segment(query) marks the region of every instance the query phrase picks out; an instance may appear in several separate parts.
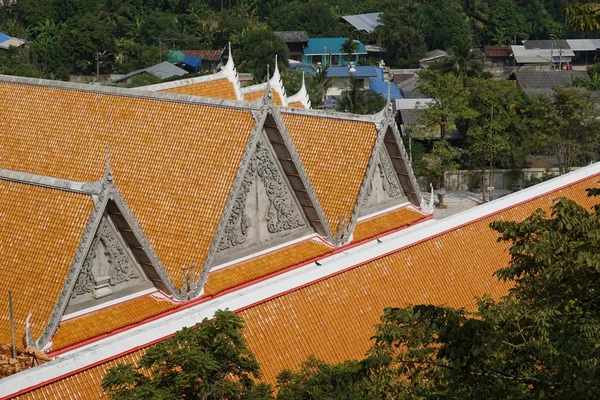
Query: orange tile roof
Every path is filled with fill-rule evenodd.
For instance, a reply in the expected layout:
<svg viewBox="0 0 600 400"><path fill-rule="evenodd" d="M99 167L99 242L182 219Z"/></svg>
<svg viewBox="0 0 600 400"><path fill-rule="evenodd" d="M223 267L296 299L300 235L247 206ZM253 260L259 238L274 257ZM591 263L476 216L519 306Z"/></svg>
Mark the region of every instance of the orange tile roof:
<svg viewBox="0 0 600 400"><path fill-rule="evenodd" d="M598 175L449 231L365 264L244 310L240 314L246 322L245 337L261 365L264 380L274 382L275 376L284 368L293 368L311 354L330 362L362 357L370 345L370 339L384 307L427 303L475 309L474 297L488 293L497 298L505 294L510 285L497 280L492 274L508 262L507 244L497 242L498 234L489 228L489 223L496 220L522 220L538 208L549 209L553 199L563 195L590 209L598 200L587 196L585 188L597 187ZM135 351L129 355L77 373L67 378L31 391L17 399L53 399L74 396L80 399L95 399L101 395L100 383L106 370L120 362L133 362L141 357L142 351Z"/></svg>
<svg viewBox="0 0 600 400"><path fill-rule="evenodd" d="M214 236L255 122L251 111L137 97L62 89L40 86L0 82L0 109L5 111L0 121L0 167L15 170L79 181L93 181L101 178L104 168L105 148L108 144L116 183L167 270L177 285L182 283L181 265L189 265L194 261L202 265Z"/></svg>
<svg viewBox="0 0 600 400"><path fill-rule="evenodd" d="M357 223L353 235L353 242L359 242L396 229L410 225L427 217L428 216L410 207L402 207L374 217L363 220Z"/></svg>
<svg viewBox="0 0 600 400"><path fill-rule="evenodd" d="M216 80L171 88L160 91L163 92L186 95L202 96L214 98L237 100L234 84L226 78Z"/></svg>
<svg viewBox="0 0 600 400"><path fill-rule="evenodd" d="M142 297L138 298L72 319L62 322L52 340L52 351L57 351L75 344L112 332L118 329L133 325L164 312L178 307L179 305L165 299L158 299L152 295L147 295Z"/></svg>
<svg viewBox="0 0 600 400"><path fill-rule="evenodd" d="M308 239L303 241L246 261L226 267L211 273L205 286L205 295L214 295L226 290L282 270L323 255L334 249L320 241L312 239Z"/></svg>
<svg viewBox="0 0 600 400"><path fill-rule="evenodd" d="M263 97L265 93L265 90L260 90L252 92L248 92L244 94L244 100L247 101L254 101L259 99ZM273 97L273 102L277 105L281 106L282 104L282 100L280 96L276 91L272 89L271 92Z"/></svg>
<svg viewBox="0 0 600 400"><path fill-rule="evenodd" d="M288 107L293 108L305 108L303 104L300 102L293 102L289 104L288 103Z"/></svg>
<svg viewBox="0 0 600 400"><path fill-rule="evenodd" d="M377 135L376 126L371 123L313 116L282 113L283 120L307 172L308 177L314 189L332 230L336 231L339 218L350 217L354 209L359 193L374 146Z"/></svg>
<svg viewBox="0 0 600 400"><path fill-rule="evenodd" d="M17 346L21 346L25 331L25 320L29 312L32 312L31 327L33 336L37 339L43 332L53 311L69 271L94 206L91 196L40 187L31 185L0 180L0 300L0 343L11 343L11 337L8 301L8 291L12 292L15 321L15 331Z"/></svg>

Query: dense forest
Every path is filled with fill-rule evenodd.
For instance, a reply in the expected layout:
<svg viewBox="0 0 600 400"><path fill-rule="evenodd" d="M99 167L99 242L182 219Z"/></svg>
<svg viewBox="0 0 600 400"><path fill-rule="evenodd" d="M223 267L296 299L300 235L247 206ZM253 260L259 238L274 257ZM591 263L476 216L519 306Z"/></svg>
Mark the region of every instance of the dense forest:
<svg viewBox="0 0 600 400"><path fill-rule="evenodd" d="M306 30L311 37L340 36L353 37L369 44L379 44L386 48L386 63L395 66L412 66L427 50L451 48L457 41L473 38L473 45L494 44L510 44L526 39L570 38L583 37L587 33L573 30L567 23L566 9L575 2L568 0L317 0L299 1L277 0L18 0L15 6L0 8L0 31L32 42L26 49L0 52L0 73L68 80L69 74L94 74L98 53L102 72L125 73L154 64L165 59L168 48L206 49L222 48L231 40L240 72L263 72L266 59L271 59L275 54L286 55L286 47L272 32L280 30ZM349 25L340 22L341 15L383 11L382 20L384 25L374 32L357 36Z"/></svg>

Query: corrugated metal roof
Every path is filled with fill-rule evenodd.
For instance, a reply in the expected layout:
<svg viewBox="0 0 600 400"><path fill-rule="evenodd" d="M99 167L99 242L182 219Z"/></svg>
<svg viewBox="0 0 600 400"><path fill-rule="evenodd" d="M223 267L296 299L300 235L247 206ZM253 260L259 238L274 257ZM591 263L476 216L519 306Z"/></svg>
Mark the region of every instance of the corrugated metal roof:
<svg viewBox="0 0 600 400"><path fill-rule="evenodd" d="M568 39L566 40L570 47L572 51L594 51L596 50L596 46L594 44L590 39Z"/></svg>
<svg viewBox="0 0 600 400"><path fill-rule="evenodd" d="M313 38L309 39L308 43L308 47L304 49L304 55L315 55L330 54L338 55L345 54L341 49L342 45L348 38L338 37L336 38ZM359 49L353 53L355 54L366 54L367 52L364 44L357 40L353 40L359 44Z"/></svg>
<svg viewBox="0 0 600 400"><path fill-rule="evenodd" d="M552 49L526 49L525 46L518 46L515 45L511 46L516 62L521 63L548 63L551 61L551 57L557 61L561 55L563 59L569 57L574 57L575 55L572 50L563 48L562 50L556 48Z"/></svg>
<svg viewBox="0 0 600 400"><path fill-rule="evenodd" d="M181 50L181 52L188 56L196 57L202 60L207 61L219 61L222 57L224 49L220 50Z"/></svg>
<svg viewBox="0 0 600 400"><path fill-rule="evenodd" d="M189 73L183 69L176 66L166 61L159 64L129 73L111 82L117 82L125 80L133 76L146 72L151 74L161 79L165 79L170 78L174 76L180 76Z"/></svg>
<svg viewBox="0 0 600 400"><path fill-rule="evenodd" d="M427 108L429 103L435 101L431 98L404 98L402 99L397 99L395 104L397 110L411 110Z"/></svg>
<svg viewBox="0 0 600 400"><path fill-rule="evenodd" d="M508 57L512 54L511 47L509 46L484 46L485 55L488 57Z"/></svg>
<svg viewBox="0 0 600 400"><path fill-rule="evenodd" d="M561 48L564 50L569 50L570 46L566 40L528 40L523 42L525 48L529 50L541 49L544 50L552 50L550 49L558 50Z"/></svg>
<svg viewBox="0 0 600 400"><path fill-rule="evenodd" d="M381 25L380 21L380 17L381 13L372 13L352 15L342 16L342 19L352 25L357 30L368 32L372 32L376 27Z"/></svg>
<svg viewBox="0 0 600 400"><path fill-rule="evenodd" d="M17 47L18 47L22 46L25 42L24 40L12 37L12 38L0 43L0 48L5 49L7 49L12 46Z"/></svg>
<svg viewBox="0 0 600 400"><path fill-rule="evenodd" d="M371 90L379 94L387 99L388 85L390 90L390 96L391 100L403 99L401 92L395 84L383 81L379 81L374 79L370 79L369 86Z"/></svg>
<svg viewBox="0 0 600 400"><path fill-rule="evenodd" d="M423 62L432 61L439 58L445 57L449 54L447 52L442 50L436 49L437 50L433 50L426 53L426 57L423 58L419 60L419 62Z"/></svg>
<svg viewBox="0 0 600 400"><path fill-rule="evenodd" d="M11 37L8 35L2 32L0 32L0 43L1 43L10 39Z"/></svg>
<svg viewBox="0 0 600 400"><path fill-rule="evenodd" d="M572 79L576 76L587 77L587 72L577 71L515 71L514 73L518 86L524 89L550 89L556 86L558 86L572 83Z"/></svg>

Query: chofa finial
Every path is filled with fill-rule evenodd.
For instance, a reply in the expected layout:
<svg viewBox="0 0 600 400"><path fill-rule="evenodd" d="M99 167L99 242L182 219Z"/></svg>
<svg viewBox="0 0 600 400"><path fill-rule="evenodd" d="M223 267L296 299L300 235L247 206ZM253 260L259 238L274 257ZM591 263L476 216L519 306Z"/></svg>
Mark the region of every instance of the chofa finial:
<svg viewBox="0 0 600 400"><path fill-rule="evenodd" d="M113 181L113 175L112 170L110 164L110 156L109 147L107 143L106 147L105 164L105 177L106 181L111 182Z"/></svg>

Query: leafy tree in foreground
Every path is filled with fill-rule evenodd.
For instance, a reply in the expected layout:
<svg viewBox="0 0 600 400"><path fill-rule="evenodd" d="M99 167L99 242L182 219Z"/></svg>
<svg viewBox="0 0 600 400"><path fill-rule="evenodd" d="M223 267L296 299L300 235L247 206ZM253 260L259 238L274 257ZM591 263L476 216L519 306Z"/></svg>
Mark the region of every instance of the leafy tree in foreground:
<svg viewBox="0 0 600 400"><path fill-rule="evenodd" d="M386 309L374 337L375 343L363 360L331 365L309 359L296 374L286 371L278 376L279 397L284 400L307 399L413 399L595 399L600 390L600 204L589 211L564 197L554 202L550 216L540 209L521 222L494 222L490 226L501 234L499 241L510 243L511 263L494 274L498 279L512 282L513 286L508 295L498 301L487 298L479 299L477 312L471 313L461 309L428 305ZM600 195L600 189L589 189L589 195Z"/></svg>
<svg viewBox="0 0 600 400"><path fill-rule="evenodd" d="M340 111L357 114L373 114L382 110L385 105L385 101L382 96L375 92L370 90L363 90L364 82L352 75L347 89L340 96L337 100L336 108Z"/></svg>
<svg viewBox="0 0 600 400"><path fill-rule="evenodd" d="M160 342L148 349L136 367L131 364L121 364L109 370L102 383L102 387L113 400L140 399L162 400L179 399L227 400L244 399L270 399L271 394L269 385L255 383L255 379L260 378L259 365L251 351L246 346L246 342L242 335L243 323L242 319L231 311L217 311L213 320L206 319L196 327L183 329L170 338Z"/></svg>

